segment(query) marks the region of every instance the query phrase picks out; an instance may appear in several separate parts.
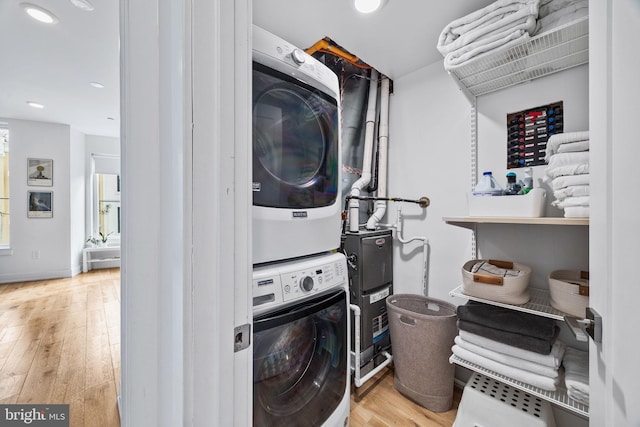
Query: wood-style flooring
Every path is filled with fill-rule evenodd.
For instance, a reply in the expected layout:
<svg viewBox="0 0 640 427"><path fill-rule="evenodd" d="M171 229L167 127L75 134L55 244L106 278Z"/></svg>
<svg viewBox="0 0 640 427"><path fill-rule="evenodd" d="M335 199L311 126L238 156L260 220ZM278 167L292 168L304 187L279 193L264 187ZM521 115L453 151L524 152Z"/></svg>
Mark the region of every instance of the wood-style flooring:
<svg viewBox="0 0 640 427"><path fill-rule="evenodd" d="M117 403L120 374L120 269L99 269L70 278L6 284L0 284L0 403L70 404L70 427L120 427ZM360 388L352 386L350 427L423 426L452 426L462 391L455 388L453 409L443 413L434 413L414 403L397 392L393 386L393 371L387 368Z"/></svg>
<svg viewBox="0 0 640 427"><path fill-rule="evenodd" d="M70 278L6 284L0 284L0 403L69 404L70 427L118 427L120 423L117 405L120 373L120 269L101 269Z"/></svg>

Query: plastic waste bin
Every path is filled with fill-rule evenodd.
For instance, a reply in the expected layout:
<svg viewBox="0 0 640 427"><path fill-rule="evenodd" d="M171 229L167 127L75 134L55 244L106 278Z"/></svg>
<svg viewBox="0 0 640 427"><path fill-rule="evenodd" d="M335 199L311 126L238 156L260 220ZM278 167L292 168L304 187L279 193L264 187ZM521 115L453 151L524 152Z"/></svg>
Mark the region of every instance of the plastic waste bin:
<svg viewBox="0 0 640 427"><path fill-rule="evenodd" d="M457 332L456 306L440 300L419 295L407 294L398 294L387 297L386 301L395 369L394 376L394 386L397 391L426 408L434 412L448 411L452 407L455 369L454 365L448 362Z"/></svg>

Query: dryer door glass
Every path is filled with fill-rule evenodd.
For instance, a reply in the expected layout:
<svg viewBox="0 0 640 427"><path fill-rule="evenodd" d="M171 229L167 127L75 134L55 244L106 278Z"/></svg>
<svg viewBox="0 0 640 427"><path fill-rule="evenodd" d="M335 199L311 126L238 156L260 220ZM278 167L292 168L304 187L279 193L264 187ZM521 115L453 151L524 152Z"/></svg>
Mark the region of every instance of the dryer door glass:
<svg viewBox="0 0 640 427"><path fill-rule="evenodd" d="M281 208L311 208L332 205L337 195L338 175L338 122L337 101L324 93L291 77L254 62L253 79L253 179L254 205Z"/></svg>
<svg viewBox="0 0 640 427"><path fill-rule="evenodd" d="M346 392L347 372L347 317L346 292L342 290L295 307L286 311L273 313L254 320L253 395L253 425L260 426L321 425L336 409Z"/></svg>

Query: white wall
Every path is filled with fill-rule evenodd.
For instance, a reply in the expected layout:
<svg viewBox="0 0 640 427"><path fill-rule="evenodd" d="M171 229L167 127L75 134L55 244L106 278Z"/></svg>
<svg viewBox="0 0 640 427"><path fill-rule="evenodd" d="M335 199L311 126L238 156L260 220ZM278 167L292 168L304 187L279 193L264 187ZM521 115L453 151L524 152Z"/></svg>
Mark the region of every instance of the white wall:
<svg viewBox="0 0 640 427"><path fill-rule="evenodd" d="M449 301L448 291L456 286L460 280L459 269L470 254L469 232L445 224L441 217L465 213L466 201L464 193L469 186L470 107L467 101L458 90L454 81L446 74L441 63L436 63L394 81L394 93L391 97L389 136L389 196L416 199L424 195L430 198L432 204L424 211L416 205L408 204L401 205L404 218L404 237L426 236L429 240L431 250L429 264L428 295ZM418 242L403 247L395 241L394 253L394 293L422 293L422 248ZM386 222L395 222L397 204L392 203L388 205Z"/></svg>
<svg viewBox="0 0 640 427"><path fill-rule="evenodd" d="M82 250L86 239L85 234L85 190L86 186L85 171L86 167L85 156L85 135L77 130L71 129L69 149L69 186L70 196L69 211L70 251L72 275L80 273L82 264Z"/></svg>
<svg viewBox="0 0 640 427"><path fill-rule="evenodd" d="M71 254L71 221L70 206L72 205L70 193L71 160L70 149L72 138L75 146L82 137L74 133L73 139L69 125L10 119L2 119L8 123L10 131L11 211L11 255L0 256L0 283L5 282L24 281L60 277L69 277L78 266L76 256L72 262ZM53 159L53 187L39 187L27 186L27 158ZM53 191L53 218L27 218L27 196L30 191Z"/></svg>

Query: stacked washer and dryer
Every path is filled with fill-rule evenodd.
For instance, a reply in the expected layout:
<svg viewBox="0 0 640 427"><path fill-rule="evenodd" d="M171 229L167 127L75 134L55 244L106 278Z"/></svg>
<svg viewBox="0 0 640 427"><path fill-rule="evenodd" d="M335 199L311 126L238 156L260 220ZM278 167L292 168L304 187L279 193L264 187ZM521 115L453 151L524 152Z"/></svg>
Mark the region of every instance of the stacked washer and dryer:
<svg viewBox="0 0 640 427"><path fill-rule="evenodd" d="M348 274L345 256L339 252L341 231L340 158L340 97L337 76L317 60L273 34L253 26L253 292L253 426L343 426L348 424L350 380L349 351L350 327Z"/></svg>

